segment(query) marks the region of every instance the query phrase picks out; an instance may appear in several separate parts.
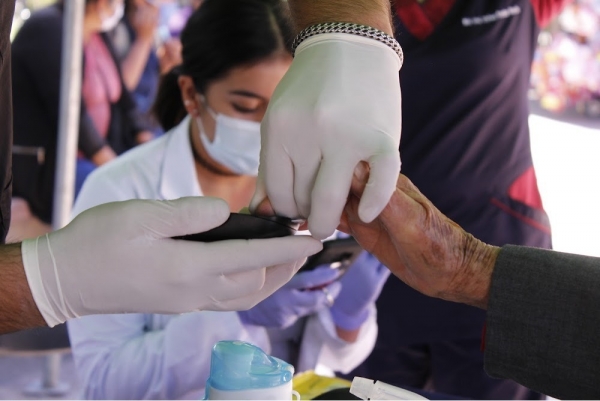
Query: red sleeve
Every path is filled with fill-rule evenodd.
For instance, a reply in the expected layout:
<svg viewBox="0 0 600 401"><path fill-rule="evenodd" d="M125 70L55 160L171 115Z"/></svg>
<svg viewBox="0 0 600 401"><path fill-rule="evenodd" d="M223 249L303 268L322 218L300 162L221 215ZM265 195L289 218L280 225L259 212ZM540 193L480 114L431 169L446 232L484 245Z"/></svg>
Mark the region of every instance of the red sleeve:
<svg viewBox="0 0 600 401"><path fill-rule="evenodd" d="M537 22L539 26L543 27L549 23L553 19L563 10L565 6L574 0L531 0L532 5L535 13Z"/></svg>

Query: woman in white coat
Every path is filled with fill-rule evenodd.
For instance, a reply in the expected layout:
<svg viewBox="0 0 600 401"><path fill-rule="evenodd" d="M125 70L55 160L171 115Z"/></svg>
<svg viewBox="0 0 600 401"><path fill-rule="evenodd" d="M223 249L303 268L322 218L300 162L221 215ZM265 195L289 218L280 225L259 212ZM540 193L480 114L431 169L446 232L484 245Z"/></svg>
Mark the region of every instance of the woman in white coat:
<svg viewBox="0 0 600 401"><path fill-rule="evenodd" d="M207 0L192 16L182 34L183 63L162 80L155 109L158 119L168 132L165 136L131 151L93 173L84 185L75 206L75 214L104 202L132 199L172 199L188 196L210 196L224 198L234 212L249 204L255 187L260 147L260 122L277 84L291 63L290 49L291 30L285 17L285 2L278 0ZM334 281L336 273L328 268L297 274L290 282L254 308L243 312L197 312L175 316L138 314L93 316L69 322L69 331L75 360L87 398L135 399L150 398L202 398L208 376L212 346L219 340L241 340L251 342L271 354L292 363L298 371L323 367L331 371L348 372L365 359L373 348L377 332L374 302L390 271L365 252L340 280ZM325 291L304 291L315 286L325 286Z"/></svg>

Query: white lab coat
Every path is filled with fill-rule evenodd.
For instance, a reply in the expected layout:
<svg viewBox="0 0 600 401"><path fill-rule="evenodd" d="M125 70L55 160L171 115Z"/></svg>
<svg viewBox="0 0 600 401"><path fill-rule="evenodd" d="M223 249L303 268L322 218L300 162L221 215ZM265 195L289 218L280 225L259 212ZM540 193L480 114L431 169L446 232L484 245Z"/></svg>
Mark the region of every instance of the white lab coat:
<svg viewBox="0 0 600 401"><path fill-rule="evenodd" d="M267 329L257 326L243 325L236 312L216 312L206 311L177 315L130 314L83 317L69 322L69 332L74 356L86 398L134 399L157 398L202 398L208 375L212 345L221 340L239 340L251 342L271 354L292 363L298 372L323 366L333 371L348 372L362 362L371 352L377 335L375 308L373 304L371 316L361 328L358 340L354 343L348 343L338 338L328 309L299 321L291 328L284 330ZM197 180L189 135L189 115L181 124L159 139L138 147L92 173L84 185L74 207L74 216L95 205L113 201L135 199L174 199L186 196L201 196L202 192Z"/></svg>

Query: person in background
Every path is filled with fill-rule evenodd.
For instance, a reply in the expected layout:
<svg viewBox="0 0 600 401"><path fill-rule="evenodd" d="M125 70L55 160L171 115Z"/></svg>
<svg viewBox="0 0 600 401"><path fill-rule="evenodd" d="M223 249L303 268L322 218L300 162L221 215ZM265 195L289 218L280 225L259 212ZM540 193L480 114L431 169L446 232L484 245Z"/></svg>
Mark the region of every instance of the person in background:
<svg viewBox="0 0 600 401"><path fill-rule="evenodd" d="M163 37L164 30L158 28L161 20L161 6L146 0L125 0L125 16L114 30L110 32L109 36L114 47L116 56L120 63L124 82L127 88L131 93L137 107L145 122L157 136L164 132L150 111L155 100L161 73L165 73L181 62L180 45L177 39Z"/></svg>
<svg viewBox="0 0 600 401"><path fill-rule="evenodd" d="M140 95L144 95L144 111L148 111L153 103L159 78L158 69L158 62L155 52L155 36L159 21L159 7L146 0L125 0L124 17L110 34L111 39L121 66L124 83L136 98L141 85L148 81L153 84L150 89L146 88Z"/></svg>
<svg viewBox="0 0 600 401"><path fill-rule="evenodd" d="M566 0L479 1L475 0L394 0L392 7L396 38L402 47L406 58L400 74L402 89L402 139L400 143L402 171L439 210L477 238L496 247L509 244L548 248L552 246L550 222L543 207L531 154L528 123L528 99L531 65L540 29L558 13ZM426 297L399 280L389 279L377 301L379 337L372 355L352 374L367 377L373 377L394 385L427 389L455 396L479 399L529 399L541 396L509 380L495 380L484 373L484 357L480 350L481 334L486 315L482 310L469 306Z"/></svg>
<svg viewBox="0 0 600 401"><path fill-rule="evenodd" d="M23 198L28 202L33 214L46 223L51 224L56 161L57 131L59 116L60 85L63 21L63 4L59 3L36 12L21 28L12 45L12 75L14 111L14 138L15 152L13 160L14 186L14 195ZM114 58L110 44L104 33L113 29L122 16L123 6L122 0L86 0L83 31L84 55L81 110L79 132L79 154L77 162L76 191L80 188L85 178L94 168L111 160L124 151L147 140L153 136L142 123L122 79L119 67Z"/></svg>
<svg viewBox="0 0 600 401"><path fill-rule="evenodd" d="M249 204L256 184L260 149L260 123L275 87L291 63L289 26L286 17L286 3L278 0L206 0L189 20L182 34L183 64L162 79L155 110L167 134L124 155L114 162L95 171L85 184L75 206L75 215L100 203L131 199L172 199L184 196L211 196L225 199L233 212ZM337 282L338 273L327 266L299 274L270 297L248 311L227 313L198 312L177 316L134 314L90 317L70 322L69 330L75 361L83 383L85 396L89 398L201 398L208 375L212 345L221 340L237 340L248 341L293 364L298 371L319 368L335 371L347 371L362 361L372 349L377 332L374 301L389 274L389 270L368 253L363 253Z"/></svg>
<svg viewBox="0 0 600 401"><path fill-rule="evenodd" d="M310 255L322 249L321 242L307 236L241 241L216 242L209 245L174 240L169 237L207 231L224 223L229 215L228 204L216 198L188 198L164 202L147 200L114 203L93 208L80 216L64 228L40 237L4 246L4 240L9 227L10 215L12 131L11 45L9 39L15 2L0 2L0 101L0 256L0 334L47 325L51 327L80 316L100 313L139 312L181 313L194 310L240 310L254 306L288 281ZM177 277L166 265L165 261L177 262Z"/></svg>

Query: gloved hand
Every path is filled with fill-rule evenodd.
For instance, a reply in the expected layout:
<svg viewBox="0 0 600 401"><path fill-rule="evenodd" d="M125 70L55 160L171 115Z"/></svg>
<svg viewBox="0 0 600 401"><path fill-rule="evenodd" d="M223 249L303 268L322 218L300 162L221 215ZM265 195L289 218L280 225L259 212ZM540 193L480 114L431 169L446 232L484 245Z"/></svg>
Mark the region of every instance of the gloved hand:
<svg viewBox="0 0 600 401"><path fill-rule="evenodd" d="M349 268L345 275L341 277L339 281L342 285L342 289L331 310L332 317L335 324L345 330L354 330L359 328L369 317L369 307L378 297L386 281L390 274L390 270L382 264L372 255L366 252L362 252L361 254Z"/></svg>
<svg viewBox="0 0 600 401"><path fill-rule="evenodd" d="M331 302L337 297L341 289L340 282L332 282L340 273L336 270L328 266L317 268L311 271L298 273L288 283L250 310L238 312L243 323L268 327L285 328L291 326L300 318L315 313L320 310L331 306ZM318 287L331 282L332 283L320 289L306 290L310 288Z"/></svg>
<svg viewBox="0 0 600 401"><path fill-rule="evenodd" d="M318 252L322 247L320 241L306 236L253 240L234 240L206 243L174 240L169 237L206 231L225 222L229 215L228 205L220 199L204 197L200 198L184 198L172 201L150 201L136 200L104 204L83 212L64 228L41 237L23 242L21 249L26 274L36 305L50 327L72 318L89 314L134 312L143 313L179 313L197 310L238 310L252 307L287 282L304 262L306 256Z"/></svg>
<svg viewBox="0 0 600 401"><path fill-rule="evenodd" d="M378 41L349 34L320 34L306 40L298 47L293 63L273 94L261 127L262 142L258 184L251 205L253 213L267 196L276 213L283 216L308 218L308 228L315 238L323 239L331 235L337 226L348 195L355 167L361 161L367 161L370 167L369 183L360 201L359 214L362 221L369 222L379 215L392 196L400 167L399 148L401 129L401 96L399 80L400 59L392 49Z"/></svg>

